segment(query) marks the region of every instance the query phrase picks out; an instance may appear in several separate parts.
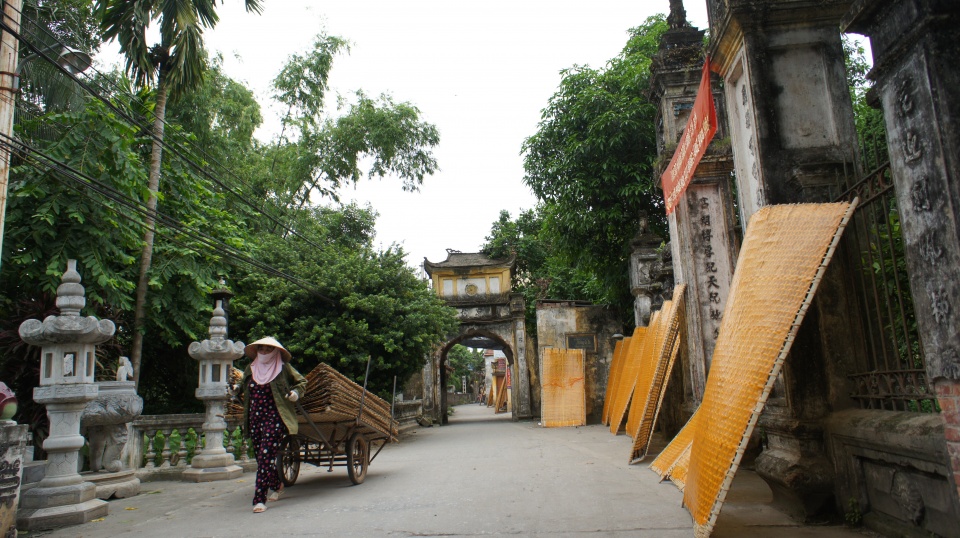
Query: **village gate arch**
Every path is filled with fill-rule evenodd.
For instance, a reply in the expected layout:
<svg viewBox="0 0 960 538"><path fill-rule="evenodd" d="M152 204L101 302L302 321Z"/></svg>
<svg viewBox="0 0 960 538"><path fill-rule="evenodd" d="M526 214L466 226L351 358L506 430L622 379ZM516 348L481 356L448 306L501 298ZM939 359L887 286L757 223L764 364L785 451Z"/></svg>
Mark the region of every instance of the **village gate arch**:
<svg viewBox="0 0 960 538"><path fill-rule="evenodd" d="M481 253L463 253L449 249L446 260L434 264L425 258L423 266L431 280L434 290L449 305L457 309L460 322L458 333L449 337L447 343L434 354L424 371L425 389L428 407L433 407L435 421L441 422L445 419L446 401L446 381L445 360L447 351L458 343L475 348L501 349L507 357L512 383L512 412L515 419L531 418L530 378L526 353L525 306L522 294L510 292L511 273L515 264L515 256L505 259L492 259Z"/></svg>
<svg viewBox="0 0 960 538"><path fill-rule="evenodd" d="M447 387L452 381L455 385L457 380L448 379L446 375L447 353L457 344L472 348L497 350L503 352L506 357L507 367L513 382L515 358L511 347L505 338L510 336L497 331L492 331L487 328L475 327L467 325L461 325L458 334L447 342L440 350L438 354L439 362L439 388ZM440 390L440 409L446 409L449 404L446 398L448 391ZM511 411L516 414L516 409L512 407ZM515 398L511 398L510 402L514 404ZM505 327L508 331L511 327Z"/></svg>

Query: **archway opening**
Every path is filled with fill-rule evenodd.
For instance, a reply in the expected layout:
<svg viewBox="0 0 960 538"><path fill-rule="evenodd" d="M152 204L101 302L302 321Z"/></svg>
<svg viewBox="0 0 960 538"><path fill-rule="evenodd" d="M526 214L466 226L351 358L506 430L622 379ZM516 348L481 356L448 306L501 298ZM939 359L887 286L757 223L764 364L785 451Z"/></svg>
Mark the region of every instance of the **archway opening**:
<svg viewBox="0 0 960 538"><path fill-rule="evenodd" d="M502 337L491 331L473 329L449 341L440 351L439 375L444 424L493 420L513 419L513 410L514 353L511 347Z"/></svg>

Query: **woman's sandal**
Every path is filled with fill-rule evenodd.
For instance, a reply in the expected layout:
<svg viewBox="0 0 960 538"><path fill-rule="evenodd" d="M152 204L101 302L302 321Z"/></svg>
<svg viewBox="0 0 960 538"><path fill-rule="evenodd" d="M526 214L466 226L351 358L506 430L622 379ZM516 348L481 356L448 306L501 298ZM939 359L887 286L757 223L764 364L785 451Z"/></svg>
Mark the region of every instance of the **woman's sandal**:
<svg viewBox="0 0 960 538"><path fill-rule="evenodd" d="M284 492L284 488L282 487L278 490L272 490L268 491L267 500L269 502L273 502L278 501Z"/></svg>
<svg viewBox="0 0 960 538"><path fill-rule="evenodd" d="M261 503L257 503L253 508L253 513L260 513L265 512L267 508L266 508L265 504Z"/></svg>

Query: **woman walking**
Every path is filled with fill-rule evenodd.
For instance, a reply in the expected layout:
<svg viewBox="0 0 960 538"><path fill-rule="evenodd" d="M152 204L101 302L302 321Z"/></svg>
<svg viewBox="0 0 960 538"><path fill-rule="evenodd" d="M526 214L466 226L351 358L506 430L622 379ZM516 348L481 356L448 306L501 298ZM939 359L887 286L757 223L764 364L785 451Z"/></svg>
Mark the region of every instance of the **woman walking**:
<svg viewBox="0 0 960 538"><path fill-rule="evenodd" d="M289 364L292 355L274 338L266 337L246 346L245 354L254 360L244 371L240 384L243 394L244 411L243 420L245 431L252 442L255 452L257 464L256 484L253 500L253 513L260 513L266 510L265 502L278 500L283 491L283 485L276 468L275 462L280 443L286 435L297 434L298 426L294 404L302 395L306 386L306 379Z"/></svg>

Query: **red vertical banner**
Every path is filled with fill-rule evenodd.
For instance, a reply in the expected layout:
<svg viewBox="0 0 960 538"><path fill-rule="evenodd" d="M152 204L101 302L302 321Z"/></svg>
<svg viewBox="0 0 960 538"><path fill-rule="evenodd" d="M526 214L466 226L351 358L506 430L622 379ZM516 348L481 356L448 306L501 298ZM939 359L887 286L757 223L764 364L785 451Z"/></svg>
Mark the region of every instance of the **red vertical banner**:
<svg viewBox="0 0 960 538"><path fill-rule="evenodd" d="M672 213L691 180L698 164L717 129L717 120L711 88L709 58L704 63L701 81L692 111L672 159L661 177L661 184L664 194L667 216Z"/></svg>

